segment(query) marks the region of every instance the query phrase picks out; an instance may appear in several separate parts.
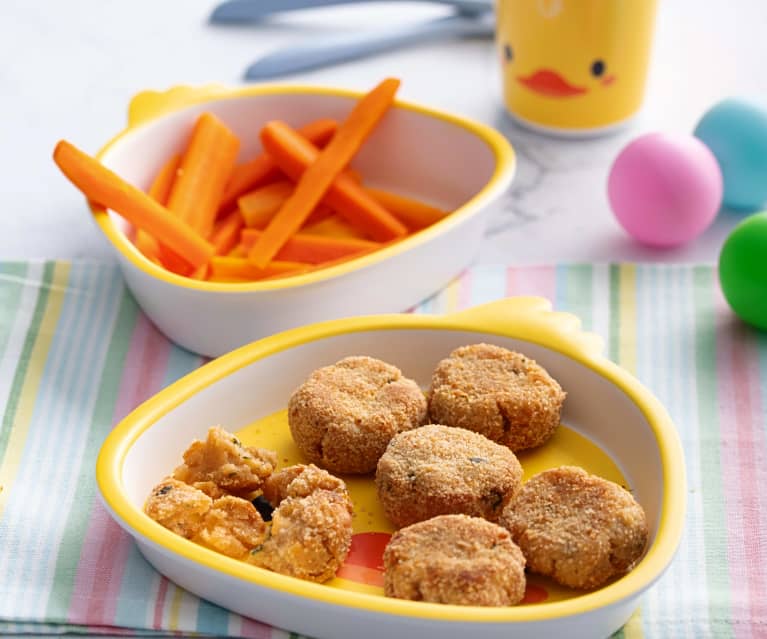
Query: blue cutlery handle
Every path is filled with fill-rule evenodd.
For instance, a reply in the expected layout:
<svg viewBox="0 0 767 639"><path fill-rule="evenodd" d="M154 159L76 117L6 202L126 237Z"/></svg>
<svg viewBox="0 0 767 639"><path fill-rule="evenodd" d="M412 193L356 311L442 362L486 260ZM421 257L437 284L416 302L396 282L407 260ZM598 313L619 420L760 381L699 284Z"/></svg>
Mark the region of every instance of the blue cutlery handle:
<svg viewBox="0 0 767 639"><path fill-rule="evenodd" d="M381 0L227 0L216 7L210 17L210 21L214 23L238 23L256 21L275 13L294 11L322 7L380 1ZM492 0L425 0L428 2L446 5L454 7L460 11L471 14L478 14L491 11L493 7ZM407 0L394 0L398 1L409 1Z"/></svg>
<svg viewBox="0 0 767 639"><path fill-rule="evenodd" d="M245 77L249 80L258 80L320 67L363 57L409 44L442 37L455 36L484 36L492 34L492 22L463 17L458 15L390 30L327 38L311 44L298 44L286 49L281 49L259 59L246 70Z"/></svg>

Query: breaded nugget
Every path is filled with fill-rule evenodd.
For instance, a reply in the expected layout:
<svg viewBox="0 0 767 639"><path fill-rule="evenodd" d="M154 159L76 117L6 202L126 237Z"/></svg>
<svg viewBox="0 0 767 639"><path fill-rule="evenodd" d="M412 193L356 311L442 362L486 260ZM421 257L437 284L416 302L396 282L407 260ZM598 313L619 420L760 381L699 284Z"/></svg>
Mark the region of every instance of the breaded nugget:
<svg viewBox="0 0 767 639"><path fill-rule="evenodd" d="M426 399L416 383L404 377L398 368L373 358L360 356L346 358L333 365L317 369L291 396L288 408L289 425L295 443L308 460L333 472L362 474L372 472L391 438L399 432L419 426L425 421L427 408Z"/></svg>
<svg viewBox="0 0 767 639"><path fill-rule="evenodd" d="M250 563L283 574L321 583L333 577L346 558L351 544L352 530L352 517L348 498L334 491L319 489L304 497L286 497L272 515L271 534L262 546L253 550L245 560Z"/></svg>
<svg viewBox="0 0 767 639"><path fill-rule="evenodd" d="M242 498L231 496L225 496L215 501L203 519L202 526L193 540L199 543L235 559L242 559L254 548L262 544L266 538L268 527L252 503Z"/></svg>
<svg viewBox="0 0 767 639"><path fill-rule="evenodd" d="M246 447L236 437L219 426L209 428L206 441L195 440L183 454L184 463L173 472L174 478L196 487L215 497L227 494L245 496L260 488L263 482L274 470L278 458L275 452L253 447ZM219 491L215 491L214 487L218 487Z"/></svg>
<svg viewBox="0 0 767 639"><path fill-rule="evenodd" d="M345 482L312 464L307 465L299 464L288 467L276 472L265 481L263 487L263 495L272 506L277 507L286 497L305 497L317 490L326 490L336 492L348 498L348 494ZM348 502L351 508L351 501Z"/></svg>
<svg viewBox="0 0 767 639"><path fill-rule="evenodd" d="M194 537L201 528L205 517L212 505L212 499L201 491L173 478L166 478L153 488L144 506L145 513L159 523L173 532L188 539Z"/></svg>
<svg viewBox="0 0 767 639"><path fill-rule="evenodd" d="M433 422L463 428L481 433L490 439L507 446L515 452L541 445L552 436L560 421L560 415L565 394L557 382L536 362L518 353L491 344L475 344L458 348L439 363L432 377L429 398L429 415Z"/></svg>
<svg viewBox="0 0 767 639"><path fill-rule="evenodd" d="M601 586L611 578L626 573L642 555L648 539L648 529L644 510L627 490L612 482L590 474L578 467L565 466L541 472L529 479L504 511L500 523L510 530L513 540L521 547L530 570L549 577L566 586L585 589Z"/></svg>
<svg viewBox="0 0 767 639"><path fill-rule="evenodd" d="M524 571L525 560L521 551L504 528L483 519L459 515L444 515L408 526L395 533L384 551L384 589L386 596L419 601L460 605L489 606L509 606L518 603L524 597L526 582Z"/></svg>
<svg viewBox="0 0 767 639"><path fill-rule="evenodd" d="M432 424L398 434L392 440L377 466L376 485L379 499L388 517L397 528L440 515L461 513L496 521L507 503L521 487L522 467L513 452L479 434L464 429Z"/></svg>

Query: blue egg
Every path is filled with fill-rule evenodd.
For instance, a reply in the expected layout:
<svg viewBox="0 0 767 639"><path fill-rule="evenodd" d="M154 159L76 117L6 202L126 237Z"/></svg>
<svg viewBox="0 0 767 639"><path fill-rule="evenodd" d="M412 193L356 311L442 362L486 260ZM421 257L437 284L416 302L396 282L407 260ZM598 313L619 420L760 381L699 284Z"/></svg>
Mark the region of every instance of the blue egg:
<svg viewBox="0 0 767 639"><path fill-rule="evenodd" d="M719 163L723 177L724 189L723 202L725 206L734 209L754 211L760 209L767 200L767 111L751 103L738 99L726 99L710 108L702 118L695 129L694 134L710 148Z"/></svg>

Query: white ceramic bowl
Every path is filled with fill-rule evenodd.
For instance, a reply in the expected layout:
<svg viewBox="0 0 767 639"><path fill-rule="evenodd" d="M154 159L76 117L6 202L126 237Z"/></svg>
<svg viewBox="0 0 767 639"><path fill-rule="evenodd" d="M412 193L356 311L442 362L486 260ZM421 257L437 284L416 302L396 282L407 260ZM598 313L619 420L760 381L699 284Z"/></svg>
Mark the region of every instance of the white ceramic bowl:
<svg viewBox="0 0 767 639"><path fill-rule="evenodd" d="M440 288L471 262L479 247L493 201L507 189L515 169L514 153L504 137L489 127L419 106L398 102L387 114L353 162L369 184L409 194L454 212L447 218L408 239L374 253L334 267L281 280L239 284L208 283L184 278L164 270L144 257L126 237L127 224L119 216L94 207L97 222L115 248L125 280L144 311L163 333L185 348L213 357L266 335L308 323L352 315L405 311ZM164 93L146 92L135 97L129 110L129 126L98 153L100 160L130 182L145 188L170 154L181 152L197 115L210 110L231 127L241 140L241 160L250 158L260 151L259 130L266 121L279 118L297 126L324 116L342 120L360 94L349 91L282 85L235 88L209 87L198 89L179 87Z"/></svg>
<svg viewBox="0 0 767 639"><path fill-rule="evenodd" d="M116 521L135 538L142 553L161 572L186 589L227 608L277 626L323 639L355 639L362 634L368 639L460 639L606 638L625 623L637 606L640 595L658 579L671 561L680 539L685 509L685 476L682 449L674 427L662 406L637 380L601 355L601 340L579 331L576 317L551 311L547 301L536 298L515 298L447 316L391 315L338 320L292 330L243 347L205 366L166 389L128 416L107 438L98 460L97 477L103 500ZM612 462L647 513L651 539L644 557L630 573L593 592L575 593L541 603L498 608L442 605L385 598L380 592L362 592L286 577L228 558L171 533L142 513L142 506L151 489L180 462L182 452L194 438L203 438L209 426L220 423L252 445L266 445L280 437L286 442L278 453L286 459L292 445L285 422L262 422L249 431L240 430L285 408L290 394L316 368L354 354L367 354L393 363L426 388L436 363L459 345L487 341L524 352L546 367L568 393L562 417L567 429L591 441L584 447L568 446L553 457L541 446L540 466L560 465L563 458L588 467L594 464L594 450ZM356 508L355 533L375 508L374 490L355 494L360 485L350 485ZM527 473L535 459L519 457ZM372 477L349 481L372 483Z"/></svg>

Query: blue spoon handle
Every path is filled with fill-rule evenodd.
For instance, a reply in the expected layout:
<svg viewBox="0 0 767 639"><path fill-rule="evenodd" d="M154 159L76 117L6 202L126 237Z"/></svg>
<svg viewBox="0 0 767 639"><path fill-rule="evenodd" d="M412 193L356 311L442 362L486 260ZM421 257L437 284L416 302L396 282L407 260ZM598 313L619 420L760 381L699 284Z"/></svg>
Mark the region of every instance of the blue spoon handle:
<svg viewBox="0 0 767 639"><path fill-rule="evenodd" d="M294 11L322 7L380 1L381 0L227 0L216 7L210 17L210 21L214 23L238 23L256 21L275 13ZM491 11L493 6L492 0L424 0L428 2L451 6L462 12L477 14ZM392 0L396 1L410 1L408 0Z"/></svg>
<svg viewBox="0 0 767 639"><path fill-rule="evenodd" d="M327 38L317 43L295 45L290 48L278 50L259 59L246 70L245 78L249 80L258 80L325 66L367 56L406 45L443 37L485 37L491 35L493 31L492 22L488 20L479 20L458 15L390 30Z"/></svg>

